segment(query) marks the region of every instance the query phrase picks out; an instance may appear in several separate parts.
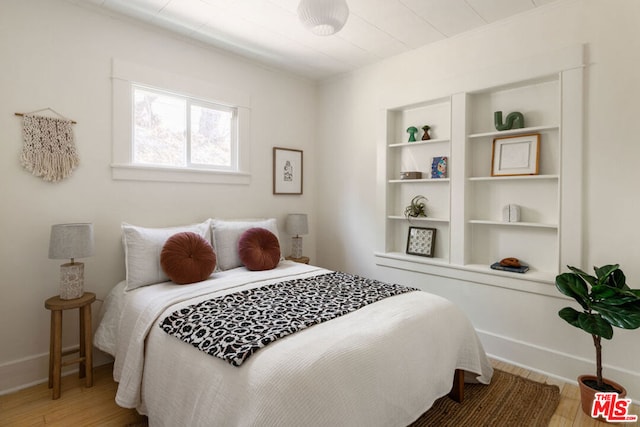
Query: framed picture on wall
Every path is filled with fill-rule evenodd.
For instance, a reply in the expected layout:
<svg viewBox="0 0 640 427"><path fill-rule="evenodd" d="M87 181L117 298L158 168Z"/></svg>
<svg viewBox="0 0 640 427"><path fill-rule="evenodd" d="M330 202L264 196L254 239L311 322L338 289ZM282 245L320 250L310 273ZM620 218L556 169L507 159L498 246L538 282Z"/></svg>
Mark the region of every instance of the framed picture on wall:
<svg viewBox="0 0 640 427"><path fill-rule="evenodd" d="M428 257L433 257L434 255L435 240L436 234L436 229L432 228L414 227L409 227L407 241L406 254Z"/></svg>
<svg viewBox="0 0 640 427"><path fill-rule="evenodd" d="M301 195L303 192L303 154L302 150L291 149L278 147L273 147L273 194Z"/></svg>
<svg viewBox="0 0 640 427"><path fill-rule="evenodd" d="M497 138L493 139L493 148L491 176L537 175L539 171L540 134L528 134Z"/></svg>

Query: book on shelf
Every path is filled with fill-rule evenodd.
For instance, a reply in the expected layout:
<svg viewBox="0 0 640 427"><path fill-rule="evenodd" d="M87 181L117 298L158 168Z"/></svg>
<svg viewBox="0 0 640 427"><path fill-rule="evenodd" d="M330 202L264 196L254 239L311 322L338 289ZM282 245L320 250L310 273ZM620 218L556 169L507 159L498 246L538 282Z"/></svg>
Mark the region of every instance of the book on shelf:
<svg viewBox="0 0 640 427"><path fill-rule="evenodd" d="M522 264L518 267L508 266L501 265L500 262L494 262L490 267L491 269L510 272L520 273L524 273L528 271L529 270L529 266L524 264Z"/></svg>

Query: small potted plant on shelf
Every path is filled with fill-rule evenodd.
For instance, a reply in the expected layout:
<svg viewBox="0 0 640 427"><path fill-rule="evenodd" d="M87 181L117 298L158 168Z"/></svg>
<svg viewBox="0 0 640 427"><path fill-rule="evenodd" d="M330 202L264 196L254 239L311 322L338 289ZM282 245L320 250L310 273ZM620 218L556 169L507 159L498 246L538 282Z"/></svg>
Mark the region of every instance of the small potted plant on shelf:
<svg viewBox="0 0 640 427"><path fill-rule="evenodd" d="M557 276L555 281L557 289L563 294L576 300L583 310L581 312L571 307L565 307L558 312L559 316L570 324L591 334L596 351L596 375L581 375L578 379L581 395L583 411L590 415L594 398L596 392L617 392L621 398L626 396L626 388L602 376L602 351L601 338L609 340L613 337L613 326L625 329L635 329L640 327L640 289L630 289L626 283L626 277L617 264L594 267L595 276L590 275L577 268L568 266L571 271Z"/></svg>
<svg viewBox="0 0 640 427"><path fill-rule="evenodd" d="M427 198L421 195L416 195L411 201L409 205L405 209L404 214L407 219L419 217L427 217L426 208L426 204Z"/></svg>

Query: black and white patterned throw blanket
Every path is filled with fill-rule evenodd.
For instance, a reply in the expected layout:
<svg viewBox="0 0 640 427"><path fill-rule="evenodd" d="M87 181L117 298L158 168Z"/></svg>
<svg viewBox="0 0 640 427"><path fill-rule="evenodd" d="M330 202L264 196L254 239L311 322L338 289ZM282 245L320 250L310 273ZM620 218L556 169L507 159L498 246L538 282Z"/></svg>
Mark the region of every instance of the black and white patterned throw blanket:
<svg viewBox="0 0 640 427"><path fill-rule="evenodd" d="M311 277L285 281L208 300L176 311L162 321L160 326L164 331L209 354L223 359L234 366L239 366L257 350L276 340L306 328L338 317L388 297L413 291L418 289L387 283L339 272L334 272Z"/></svg>

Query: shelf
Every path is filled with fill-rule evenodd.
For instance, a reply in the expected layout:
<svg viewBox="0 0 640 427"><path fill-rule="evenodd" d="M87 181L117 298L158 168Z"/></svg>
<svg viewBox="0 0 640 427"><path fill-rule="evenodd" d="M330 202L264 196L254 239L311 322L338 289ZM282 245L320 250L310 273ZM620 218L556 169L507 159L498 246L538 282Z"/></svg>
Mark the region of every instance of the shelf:
<svg viewBox="0 0 640 427"><path fill-rule="evenodd" d="M506 277L517 278L527 280L532 280L550 283L554 283L555 279L556 273L552 272L542 271L537 270L531 267L526 273L518 273L491 269L489 265L479 264L468 264L464 265L464 269L471 271Z"/></svg>
<svg viewBox="0 0 640 427"><path fill-rule="evenodd" d="M399 260L415 263L422 264L426 264L446 266L450 265L448 261L444 258L432 257L425 257L414 255L410 255L405 253L399 252L387 252L383 253L376 253L375 256Z"/></svg>
<svg viewBox="0 0 640 427"><path fill-rule="evenodd" d="M422 140L418 140L414 142L408 142L389 144L388 147L391 148L405 147L414 146L434 144L441 143L450 142L450 138L441 138L437 139L432 139L424 141Z"/></svg>
<svg viewBox="0 0 640 427"><path fill-rule="evenodd" d="M477 133L468 135L468 138L472 139L477 138L481 138L499 136L505 136L523 134L533 133L550 130L558 130L560 126L554 125L548 125L544 126L540 126L507 130L505 131L494 131L482 133Z"/></svg>
<svg viewBox="0 0 640 427"><path fill-rule="evenodd" d="M392 220L404 220L414 222L412 221L425 222L438 222L449 223L449 219L442 218L428 217L420 217L408 219L405 216L401 215L390 215L386 218Z"/></svg>
<svg viewBox="0 0 640 427"><path fill-rule="evenodd" d="M560 175L521 175L519 176L485 176L471 177L467 179L470 181L494 181L517 180L558 180Z"/></svg>
<svg viewBox="0 0 640 427"><path fill-rule="evenodd" d="M388 181L391 184L396 184L403 183L401 184L410 183L427 183L444 182L448 182L451 180L448 178L430 178L432 179L426 178L428 179L392 179Z"/></svg>
<svg viewBox="0 0 640 427"><path fill-rule="evenodd" d="M486 220L469 220L469 224L492 225L498 226L515 227L543 228L548 229L558 229L558 224L548 224L528 222L509 222Z"/></svg>
<svg viewBox="0 0 640 427"><path fill-rule="evenodd" d="M452 264L441 258L429 258L409 255L399 252L375 252L376 264L408 271L420 272L462 280L502 287L509 289L557 297L557 291L553 285L557 273L550 271L541 271L532 267L525 273L516 273L490 269L490 265L480 264L468 264L462 265Z"/></svg>

